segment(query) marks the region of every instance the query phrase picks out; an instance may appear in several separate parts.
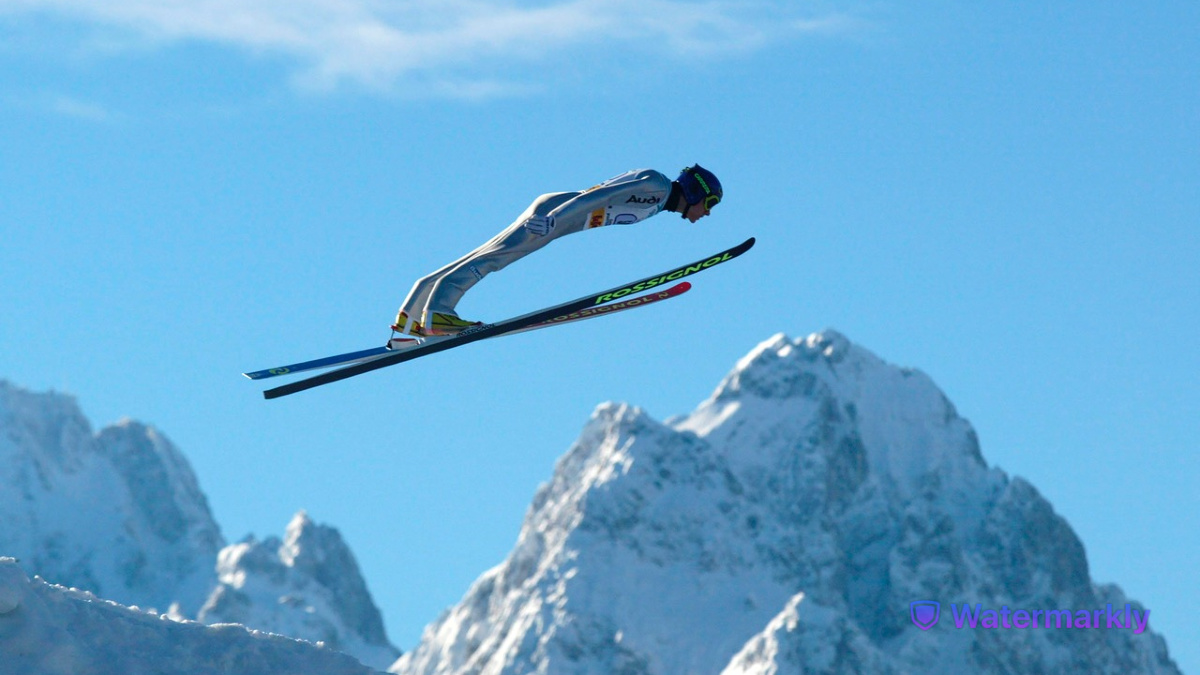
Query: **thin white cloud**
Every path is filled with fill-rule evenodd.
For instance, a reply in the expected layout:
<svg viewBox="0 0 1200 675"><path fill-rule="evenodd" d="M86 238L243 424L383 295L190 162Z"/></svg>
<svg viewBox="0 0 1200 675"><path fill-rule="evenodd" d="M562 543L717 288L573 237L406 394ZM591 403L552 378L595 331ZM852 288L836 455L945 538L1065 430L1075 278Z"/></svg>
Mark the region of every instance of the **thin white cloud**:
<svg viewBox="0 0 1200 675"><path fill-rule="evenodd" d="M48 99L48 107L55 113L68 117L94 122L112 122L119 116L104 106L65 95L56 95Z"/></svg>
<svg viewBox="0 0 1200 675"><path fill-rule="evenodd" d="M0 100L3 104L18 109L52 113L59 116L92 123L115 123L124 119L123 115L101 104L70 95L48 92L19 95L7 94Z"/></svg>
<svg viewBox="0 0 1200 675"><path fill-rule="evenodd" d="M296 62L296 81L307 87L326 90L347 83L393 92L419 81L444 94L456 92L472 97L496 95L508 86L487 73L510 66L563 58L575 50L591 48L620 49L640 48L669 58L751 50L805 33L838 29L838 19L803 13L795 0L545 0L536 4L496 0L0 0L0 14L12 17L33 13L53 16L96 29L91 36L108 50L121 43L127 48L194 42L217 44L261 54L284 57Z"/></svg>

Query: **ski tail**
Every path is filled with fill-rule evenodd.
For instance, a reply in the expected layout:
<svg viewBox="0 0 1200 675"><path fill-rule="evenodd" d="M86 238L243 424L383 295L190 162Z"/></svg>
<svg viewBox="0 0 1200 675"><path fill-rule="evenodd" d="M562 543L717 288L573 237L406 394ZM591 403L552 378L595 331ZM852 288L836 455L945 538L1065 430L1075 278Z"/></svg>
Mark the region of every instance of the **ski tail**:
<svg viewBox="0 0 1200 675"><path fill-rule="evenodd" d="M756 243L753 237L735 247L692 263L599 293L582 297L575 300L500 322L467 329L450 339L388 354L264 391L264 398L274 399L358 375L485 339L517 331L538 323L591 308L682 279L733 259L748 251Z"/></svg>
<svg viewBox="0 0 1200 675"><path fill-rule="evenodd" d="M252 380L257 380L286 375L318 369L350 364L362 360L385 355L391 351L385 346L376 348L347 353L258 371L243 373L244 376Z"/></svg>

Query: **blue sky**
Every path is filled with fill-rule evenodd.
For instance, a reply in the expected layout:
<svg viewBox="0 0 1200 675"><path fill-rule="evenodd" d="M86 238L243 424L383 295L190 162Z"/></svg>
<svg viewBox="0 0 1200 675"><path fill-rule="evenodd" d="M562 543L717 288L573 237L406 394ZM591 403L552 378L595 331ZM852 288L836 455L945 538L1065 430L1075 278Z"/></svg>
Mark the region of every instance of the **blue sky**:
<svg viewBox="0 0 1200 675"><path fill-rule="evenodd" d="M691 410L753 345L780 331L796 337L831 326L891 362L926 370L978 429L988 462L1032 481L1081 535L1097 582L1115 581L1147 607L1183 670L1200 670L1197 585L1200 387L1194 337L1200 333L1200 6L1186 2L1063 3L1034 7L1002 3L578 1L389 3L319 0L167 3L161 0L0 0L0 376L31 389L72 392L98 426L129 416L162 428L191 459L227 537L278 534L297 508L340 529L353 546L397 645L411 649L424 625L510 550L531 495L601 401L637 403L660 419ZM698 160L721 175L728 196L712 217L692 226L671 215L567 238L478 285L458 307L464 316L492 321L660 271L757 235L760 244L740 262L702 274L686 297L656 308L485 343L268 403L240 372L379 344L411 281L488 239L542 192L583 188L632 167L673 171Z"/></svg>

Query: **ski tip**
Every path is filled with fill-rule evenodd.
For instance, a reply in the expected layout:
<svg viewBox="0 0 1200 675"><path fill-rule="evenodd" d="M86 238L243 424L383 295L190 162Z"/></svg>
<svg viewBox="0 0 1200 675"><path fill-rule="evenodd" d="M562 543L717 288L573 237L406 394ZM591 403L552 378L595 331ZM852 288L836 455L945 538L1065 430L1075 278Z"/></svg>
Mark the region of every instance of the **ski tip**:
<svg viewBox="0 0 1200 675"><path fill-rule="evenodd" d="M736 257L746 252L754 246L756 242L756 238L752 236L746 240L726 251L726 254L732 257Z"/></svg>
<svg viewBox="0 0 1200 675"><path fill-rule="evenodd" d="M662 297L666 298L679 296L691 290L692 286L690 282L684 281L672 286L659 294Z"/></svg>

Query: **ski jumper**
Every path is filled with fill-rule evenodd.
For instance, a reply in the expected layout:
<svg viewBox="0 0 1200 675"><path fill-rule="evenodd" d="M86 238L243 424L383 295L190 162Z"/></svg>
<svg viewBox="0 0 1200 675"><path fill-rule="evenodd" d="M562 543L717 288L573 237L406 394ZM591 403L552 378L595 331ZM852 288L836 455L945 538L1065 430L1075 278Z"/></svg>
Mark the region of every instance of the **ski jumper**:
<svg viewBox="0 0 1200 675"><path fill-rule="evenodd" d="M466 292L486 276L540 249L555 239L587 229L616 224L632 224L662 212L671 192L672 180L656 170L641 169L621 174L585 191L551 193L540 196L510 225L492 239L466 255L417 281L401 307L407 316L419 319L424 324L436 313L455 314L455 307Z"/></svg>

